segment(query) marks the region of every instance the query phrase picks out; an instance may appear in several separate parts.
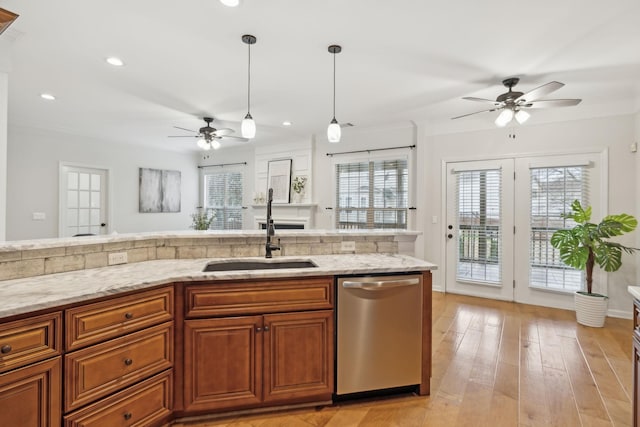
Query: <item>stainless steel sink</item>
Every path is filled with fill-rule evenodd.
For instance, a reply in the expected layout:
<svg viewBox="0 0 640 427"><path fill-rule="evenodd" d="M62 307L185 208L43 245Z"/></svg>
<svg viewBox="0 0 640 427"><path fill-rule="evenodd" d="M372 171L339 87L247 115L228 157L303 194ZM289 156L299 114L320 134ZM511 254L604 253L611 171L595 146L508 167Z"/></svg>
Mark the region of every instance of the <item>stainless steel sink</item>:
<svg viewBox="0 0 640 427"><path fill-rule="evenodd" d="M311 261L307 260L298 261L288 260L231 260L229 261L213 261L208 263L203 270L204 272L221 271L248 270L278 269L295 268L314 268L318 266Z"/></svg>

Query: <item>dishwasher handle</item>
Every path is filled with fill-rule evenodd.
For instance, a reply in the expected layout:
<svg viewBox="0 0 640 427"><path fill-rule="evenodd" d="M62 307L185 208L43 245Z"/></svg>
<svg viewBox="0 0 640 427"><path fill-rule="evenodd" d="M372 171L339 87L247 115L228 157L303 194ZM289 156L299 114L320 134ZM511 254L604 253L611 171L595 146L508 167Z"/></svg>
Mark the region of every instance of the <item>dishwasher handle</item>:
<svg viewBox="0 0 640 427"><path fill-rule="evenodd" d="M385 290L385 289L402 287L418 285L420 282L420 278L411 278L411 279L372 281L361 282L357 281L345 281L341 283L344 288L357 289L361 289L371 291Z"/></svg>

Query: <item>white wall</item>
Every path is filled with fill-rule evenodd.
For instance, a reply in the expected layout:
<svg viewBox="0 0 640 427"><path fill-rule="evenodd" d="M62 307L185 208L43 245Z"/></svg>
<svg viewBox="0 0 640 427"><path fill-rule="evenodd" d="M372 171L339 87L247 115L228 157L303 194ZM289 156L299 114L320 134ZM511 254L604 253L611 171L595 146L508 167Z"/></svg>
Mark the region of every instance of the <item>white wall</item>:
<svg viewBox="0 0 640 427"><path fill-rule="evenodd" d="M58 177L60 161L110 169L110 211L109 232L125 233L130 232L177 230L187 230L191 223L190 215L198 204L198 182L197 155L192 153L182 153L129 146L63 133L27 128L10 127L8 137L7 220L7 240L16 240L53 237L58 237ZM138 213L138 193L139 171L140 167L149 168L179 170L181 174L181 213ZM46 221L32 221L32 212L43 212L46 216Z"/></svg>
<svg viewBox="0 0 640 427"><path fill-rule="evenodd" d="M428 141L422 162L428 171L422 186L431 194L429 204L423 213L426 217L441 216L442 208L442 192L441 165L444 160L484 159L501 156L568 152L584 149L609 149L609 194L608 209L611 214L625 212L638 216L636 197L638 193L636 174L637 162L629 149L635 135L635 120L633 116L612 117L509 128L441 135L422 135ZM631 312L631 300L626 290L626 285L635 283L637 261L625 254L622 269L609 275L608 290L610 311L619 314ZM440 217L437 224L427 223L425 233L425 259L442 266L445 261L443 251L444 225ZM434 275L434 288L444 289L443 277L438 270ZM633 247L636 237L629 235L622 242ZM508 134L513 132L517 135L516 139L508 139Z"/></svg>

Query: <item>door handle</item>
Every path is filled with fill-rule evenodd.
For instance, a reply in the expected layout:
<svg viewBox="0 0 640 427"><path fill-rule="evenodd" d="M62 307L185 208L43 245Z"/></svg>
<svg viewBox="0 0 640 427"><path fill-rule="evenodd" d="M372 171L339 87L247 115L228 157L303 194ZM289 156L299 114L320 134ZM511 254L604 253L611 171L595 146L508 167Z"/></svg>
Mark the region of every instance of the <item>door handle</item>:
<svg viewBox="0 0 640 427"><path fill-rule="evenodd" d="M453 234L449 233L450 234L447 234L448 239L452 239L453 238Z"/></svg>
<svg viewBox="0 0 640 427"><path fill-rule="evenodd" d="M360 289L371 291L383 290L385 289L417 285L420 283L420 279L416 278L410 279L395 280L383 281L370 281L364 282L348 281L344 281L342 284L343 288Z"/></svg>

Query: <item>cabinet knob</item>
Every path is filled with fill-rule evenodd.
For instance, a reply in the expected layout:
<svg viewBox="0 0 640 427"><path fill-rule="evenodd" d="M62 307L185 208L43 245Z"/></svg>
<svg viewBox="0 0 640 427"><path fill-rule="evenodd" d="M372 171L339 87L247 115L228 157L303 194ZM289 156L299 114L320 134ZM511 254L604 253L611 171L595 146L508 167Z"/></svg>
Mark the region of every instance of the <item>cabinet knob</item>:
<svg viewBox="0 0 640 427"><path fill-rule="evenodd" d="M123 415L123 416L125 420L130 420L132 418L132 414L129 412L128 412Z"/></svg>
<svg viewBox="0 0 640 427"><path fill-rule="evenodd" d="M256 327L256 332L261 332L262 330L262 328L260 327Z"/></svg>
<svg viewBox="0 0 640 427"><path fill-rule="evenodd" d="M267 332L270 330L269 326L264 326L264 331Z"/></svg>
<svg viewBox="0 0 640 427"><path fill-rule="evenodd" d="M133 313L129 312L126 312L128 313L124 313L126 314L124 315L126 319L132 319L133 317Z"/></svg>
<svg viewBox="0 0 640 427"><path fill-rule="evenodd" d="M125 365L129 366L132 365L133 361L132 359L128 358L124 360Z"/></svg>
<svg viewBox="0 0 640 427"><path fill-rule="evenodd" d="M5 354L6 354L12 351L12 349L11 345L3 345L0 349L0 353Z"/></svg>

